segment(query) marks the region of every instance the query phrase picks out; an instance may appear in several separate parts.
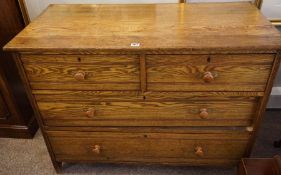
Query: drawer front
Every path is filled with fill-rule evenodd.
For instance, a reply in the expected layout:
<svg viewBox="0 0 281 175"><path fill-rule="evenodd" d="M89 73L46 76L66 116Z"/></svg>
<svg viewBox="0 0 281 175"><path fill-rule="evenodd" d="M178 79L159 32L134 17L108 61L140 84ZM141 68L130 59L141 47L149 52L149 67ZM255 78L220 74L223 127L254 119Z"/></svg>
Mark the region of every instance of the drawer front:
<svg viewBox="0 0 281 175"><path fill-rule="evenodd" d="M73 161L71 160L106 162L148 162L163 163L184 163L192 165L201 164L215 164L221 161L228 164L230 160L237 162L243 156L247 143L248 135L220 134L179 134L157 133L129 133L95 132L85 132L49 131L48 135L57 160L60 161Z"/></svg>
<svg viewBox="0 0 281 175"><path fill-rule="evenodd" d="M88 90L138 90L140 86L139 63L138 56L132 55L95 55L56 55L43 56L37 55L24 55L22 59L27 76L30 82L32 89L55 89Z"/></svg>
<svg viewBox="0 0 281 175"><path fill-rule="evenodd" d="M82 101L83 99L77 98L75 102L67 101L61 101L58 99L53 98L53 101L38 101L38 106L44 121L45 125L54 126L250 126L254 117L258 99L252 97L230 98L232 97L215 100L208 100L208 97L201 97L200 100L174 101L109 101ZM43 96L39 98L43 100Z"/></svg>
<svg viewBox="0 0 281 175"><path fill-rule="evenodd" d="M169 55L148 55L146 60L147 68L147 86L149 91L264 91L272 66L274 58L274 54L248 54L246 55Z"/></svg>

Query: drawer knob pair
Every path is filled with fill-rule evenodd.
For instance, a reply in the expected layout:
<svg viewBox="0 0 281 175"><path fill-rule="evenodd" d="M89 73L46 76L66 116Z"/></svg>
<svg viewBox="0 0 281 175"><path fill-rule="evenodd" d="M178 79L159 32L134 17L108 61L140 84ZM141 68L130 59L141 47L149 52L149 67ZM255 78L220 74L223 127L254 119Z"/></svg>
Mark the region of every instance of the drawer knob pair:
<svg viewBox="0 0 281 175"><path fill-rule="evenodd" d="M201 110L200 108L200 112L199 115L201 119L207 119L208 117L208 112L206 108L202 108Z"/></svg>
<svg viewBox="0 0 281 175"><path fill-rule="evenodd" d="M201 146L197 146L196 148L195 146L195 154L199 157L203 157L204 156L204 152L202 147Z"/></svg>
<svg viewBox="0 0 281 175"><path fill-rule="evenodd" d="M77 71L79 72L75 73L74 77L77 81L81 81L85 80L85 77L86 73L82 71Z"/></svg>
<svg viewBox="0 0 281 175"><path fill-rule="evenodd" d="M203 76L203 78L204 82L209 83L213 81L214 79L214 77L212 73L210 72L205 72Z"/></svg>
<svg viewBox="0 0 281 175"><path fill-rule="evenodd" d="M100 154L101 152L101 147L98 145L94 145L92 149L92 152L97 153L95 154Z"/></svg>
<svg viewBox="0 0 281 175"><path fill-rule="evenodd" d="M95 115L95 109L93 108L88 108L88 109L85 113L86 116L90 118L94 117Z"/></svg>

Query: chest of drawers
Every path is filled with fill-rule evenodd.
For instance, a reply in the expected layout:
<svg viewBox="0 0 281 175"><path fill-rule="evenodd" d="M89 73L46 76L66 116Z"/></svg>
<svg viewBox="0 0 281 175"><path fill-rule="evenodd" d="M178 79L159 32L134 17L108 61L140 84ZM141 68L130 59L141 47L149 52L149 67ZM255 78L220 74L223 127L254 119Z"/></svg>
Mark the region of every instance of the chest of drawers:
<svg viewBox="0 0 281 175"><path fill-rule="evenodd" d="M281 37L278 31L267 22L254 6L248 3L217 3L213 4L194 4L138 5L52 5L3 49L16 52L15 59L37 113L43 135L55 168L59 170L63 162L137 163L183 165L236 165L241 157L249 155L272 87L273 80L279 65L281 44Z"/></svg>

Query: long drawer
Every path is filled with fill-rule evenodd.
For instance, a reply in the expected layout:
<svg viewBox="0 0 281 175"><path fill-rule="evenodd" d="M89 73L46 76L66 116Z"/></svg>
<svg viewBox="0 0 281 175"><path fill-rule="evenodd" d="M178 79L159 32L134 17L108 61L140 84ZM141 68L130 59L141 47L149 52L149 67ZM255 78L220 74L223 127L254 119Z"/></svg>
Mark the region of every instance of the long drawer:
<svg viewBox="0 0 281 175"><path fill-rule="evenodd" d="M244 153L249 135L236 134L187 134L165 133L127 133L105 132L94 132L50 131L48 133L50 142L55 154L57 161L85 161L108 162L138 162L172 164L187 164L191 165L210 164L214 165L219 164L232 164L237 163Z"/></svg>
<svg viewBox="0 0 281 175"><path fill-rule="evenodd" d="M22 55L22 61L32 89L57 89L80 90L139 90L140 85L139 64L139 59L137 55Z"/></svg>
<svg viewBox="0 0 281 175"><path fill-rule="evenodd" d="M239 54L235 55L149 55L146 57L147 75L147 87L149 91L264 91L271 69L274 58L274 54L248 54L242 55Z"/></svg>
<svg viewBox="0 0 281 175"><path fill-rule="evenodd" d="M56 95L48 95L47 100L43 96L35 95L38 100L38 106L45 125L52 126L249 126L254 118L258 100L258 98L252 97L225 97L221 98L217 97L199 97L188 100L170 101L166 99L156 101L146 100L138 100L139 97L131 98L131 101L122 101L112 97L104 98L100 101L95 97L92 101L89 97L86 101L83 96L79 97L77 96L75 101L71 101L71 96L64 95L64 99L56 98ZM129 100L128 96L126 99Z"/></svg>

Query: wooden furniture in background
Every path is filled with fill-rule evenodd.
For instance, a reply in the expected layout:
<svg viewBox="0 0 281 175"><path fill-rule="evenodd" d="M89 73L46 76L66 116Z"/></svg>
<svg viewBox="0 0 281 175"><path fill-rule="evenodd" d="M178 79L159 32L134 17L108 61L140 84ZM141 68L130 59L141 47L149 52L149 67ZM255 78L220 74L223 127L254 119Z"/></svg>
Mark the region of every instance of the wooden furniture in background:
<svg viewBox="0 0 281 175"><path fill-rule="evenodd" d="M24 21L24 22L26 25L29 24L30 20L27 9L26 5L25 0L16 0L18 1L18 5L20 9L21 15L22 13L22 17Z"/></svg>
<svg viewBox="0 0 281 175"><path fill-rule="evenodd" d="M13 137L28 138L32 138L38 127L29 101L21 81L15 64L10 53L4 52L3 53L2 48L0 51L0 116L0 137ZM1 48L18 33L25 27L25 25L19 6L18 2L15 0L0 0L0 46Z"/></svg>
<svg viewBox="0 0 281 175"><path fill-rule="evenodd" d="M238 175L281 175L281 156L277 155L272 158L243 158L240 163L238 170Z"/></svg>
<svg viewBox="0 0 281 175"><path fill-rule="evenodd" d="M255 4L260 10L262 5L263 0L255 0Z"/></svg>
<svg viewBox="0 0 281 175"><path fill-rule="evenodd" d="M55 168L59 171L63 162L151 163L177 165L236 165L242 157L249 155L268 99L280 60L281 38L280 33L264 18L252 3L214 3L209 4L107 5L51 5L37 20L32 23L5 47L6 51L16 52L14 58L21 72L22 78L29 93L29 97L37 113L42 132Z"/></svg>

